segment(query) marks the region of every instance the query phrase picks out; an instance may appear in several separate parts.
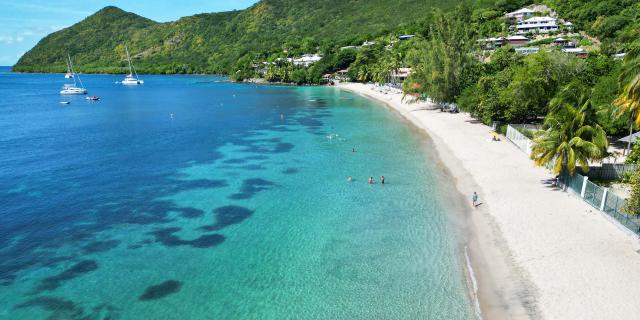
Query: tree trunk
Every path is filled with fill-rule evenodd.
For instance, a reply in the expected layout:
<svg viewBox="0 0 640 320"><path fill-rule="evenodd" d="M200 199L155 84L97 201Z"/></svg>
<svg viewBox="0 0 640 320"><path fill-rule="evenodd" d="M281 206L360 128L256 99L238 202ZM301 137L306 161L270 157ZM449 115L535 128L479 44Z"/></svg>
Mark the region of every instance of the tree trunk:
<svg viewBox="0 0 640 320"><path fill-rule="evenodd" d="M627 146L626 154L627 156L630 154L631 146L631 136L633 133L633 118L631 114L629 121L630 125L629 126L629 140Z"/></svg>

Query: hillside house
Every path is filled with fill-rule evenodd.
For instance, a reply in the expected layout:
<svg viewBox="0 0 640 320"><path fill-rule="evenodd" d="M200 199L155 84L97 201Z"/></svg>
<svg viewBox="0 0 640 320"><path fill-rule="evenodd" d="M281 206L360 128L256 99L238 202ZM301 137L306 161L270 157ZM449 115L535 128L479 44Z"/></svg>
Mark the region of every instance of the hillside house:
<svg viewBox="0 0 640 320"><path fill-rule="evenodd" d="M507 37L506 40L510 45L515 46L520 46L528 44L530 41L530 39L526 37L518 35L514 35L514 36Z"/></svg>
<svg viewBox="0 0 640 320"><path fill-rule="evenodd" d="M517 34L520 35L530 33L549 33L554 32L559 30L556 19L549 17L533 17L528 19L524 20L518 22L516 27L517 29Z"/></svg>
<svg viewBox="0 0 640 320"><path fill-rule="evenodd" d="M572 23L568 21L567 21L563 23L564 28L568 31L573 31L573 27L574 29L573 23Z"/></svg>
<svg viewBox="0 0 640 320"><path fill-rule="evenodd" d="M304 54L301 58L293 59L292 61L294 65L299 66L308 67L313 64L321 60L322 58L323 57L317 54Z"/></svg>
<svg viewBox="0 0 640 320"><path fill-rule="evenodd" d="M412 74L412 69L410 68L405 68L407 67L403 68L399 68L396 70L392 72L392 77L398 82L402 82Z"/></svg>
<svg viewBox="0 0 640 320"><path fill-rule="evenodd" d="M577 58L586 59L588 56L588 52L585 50L581 48L565 48L561 50L563 51L562 52L569 54L575 55Z"/></svg>
<svg viewBox="0 0 640 320"><path fill-rule="evenodd" d="M496 48L504 46L507 42L507 40L503 37L496 37L498 38L493 38L479 39L478 42L482 43L484 47L485 50L492 50Z"/></svg>
<svg viewBox="0 0 640 320"><path fill-rule="evenodd" d="M567 39L560 37L561 38L556 38L553 42L553 44L559 47L566 48L575 48L576 45L575 42L573 42Z"/></svg>

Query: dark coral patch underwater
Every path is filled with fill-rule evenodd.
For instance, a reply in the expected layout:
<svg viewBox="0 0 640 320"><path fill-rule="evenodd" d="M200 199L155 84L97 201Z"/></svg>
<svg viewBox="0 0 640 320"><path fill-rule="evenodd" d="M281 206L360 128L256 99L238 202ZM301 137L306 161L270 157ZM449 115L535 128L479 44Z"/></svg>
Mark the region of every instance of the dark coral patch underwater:
<svg viewBox="0 0 640 320"><path fill-rule="evenodd" d="M178 292L182 286L182 282L174 280L168 280L158 284L147 287L143 294L139 298L140 301L157 300Z"/></svg>

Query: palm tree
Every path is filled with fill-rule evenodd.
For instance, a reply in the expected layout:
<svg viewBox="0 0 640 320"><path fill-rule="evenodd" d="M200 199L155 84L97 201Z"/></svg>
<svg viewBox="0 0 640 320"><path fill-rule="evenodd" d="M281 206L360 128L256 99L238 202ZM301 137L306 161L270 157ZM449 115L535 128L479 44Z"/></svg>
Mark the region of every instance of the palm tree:
<svg viewBox="0 0 640 320"><path fill-rule="evenodd" d="M548 114L544 122L544 129L536 133L531 156L537 166L553 165L553 170L555 174L566 172L573 176L577 164L586 172L589 167L589 160L600 160L605 156L608 144L604 130L598 125L590 125L587 114L590 103L577 108L567 104L562 104L553 112Z"/></svg>
<svg viewBox="0 0 640 320"><path fill-rule="evenodd" d="M614 102L614 105L618 108L619 116L629 111L630 117L629 121L630 127L630 136L633 132L633 125L640 126L640 41L638 41L626 55L624 59L623 71L620 76L619 80L623 91ZM628 140L627 153L628 153L631 147L631 139Z"/></svg>

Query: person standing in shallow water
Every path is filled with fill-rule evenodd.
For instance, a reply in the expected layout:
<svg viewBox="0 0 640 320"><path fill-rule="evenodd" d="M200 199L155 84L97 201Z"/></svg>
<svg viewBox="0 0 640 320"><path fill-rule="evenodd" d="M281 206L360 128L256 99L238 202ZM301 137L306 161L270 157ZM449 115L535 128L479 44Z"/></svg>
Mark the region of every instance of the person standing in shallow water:
<svg viewBox="0 0 640 320"><path fill-rule="evenodd" d="M385 184L385 177L383 176L381 176L381 184Z"/></svg>
<svg viewBox="0 0 640 320"><path fill-rule="evenodd" d="M472 198L472 203L474 207L477 207L478 197L478 195L474 190Z"/></svg>
<svg viewBox="0 0 640 320"><path fill-rule="evenodd" d="M370 176L369 181L368 183L371 184L375 183L374 182L373 178L374 177Z"/></svg>

